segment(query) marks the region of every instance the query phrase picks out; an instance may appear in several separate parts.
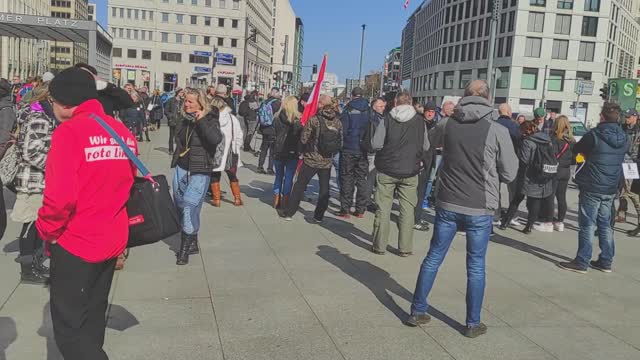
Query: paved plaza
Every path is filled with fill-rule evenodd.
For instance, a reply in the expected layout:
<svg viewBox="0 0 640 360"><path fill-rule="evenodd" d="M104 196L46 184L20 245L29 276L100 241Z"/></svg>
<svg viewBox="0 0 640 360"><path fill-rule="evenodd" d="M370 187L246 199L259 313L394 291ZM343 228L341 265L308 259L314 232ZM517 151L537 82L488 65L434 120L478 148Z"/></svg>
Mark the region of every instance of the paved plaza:
<svg viewBox="0 0 640 360"><path fill-rule="evenodd" d="M488 334L470 341L459 333L465 318L465 239L456 238L438 277L430 299L433 321L423 328L409 328L402 324L409 307L419 266L427 250L431 232L415 232L414 256L402 259L389 251L384 257L370 253L373 213L362 219L340 220L329 214L320 226L307 221L314 207L307 202L291 223L279 219L271 206L273 177L255 174L257 158L245 153L246 166L239 172L245 207L235 207L224 175L222 208L205 205L202 213L201 254L190 258L189 266L175 266L175 254L180 236L150 246L132 249L125 270L116 273L113 283L105 348L112 360L218 360L295 360L452 359L495 360L589 359L628 360L640 359L640 238L629 238L621 231L633 228L633 224L617 224L614 272L610 275L592 270L585 276L558 269L555 262L573 259L577 245L577 191L570 190L567 229L564 233L522 235L518 230L498 231L490 245L487 260L487 286L482 318L489 327ZM19 284L19 266L14 261L18 251L19 224L11 222L0 247L0 360L61 360L52 336L47 287ZM142 158L155 174L170 174L166 142L167 128L152 134L153 142L141 144ZM398 233L392 228L391 239L396 239ZM317 191L317 182L310 192Z"/></svg>

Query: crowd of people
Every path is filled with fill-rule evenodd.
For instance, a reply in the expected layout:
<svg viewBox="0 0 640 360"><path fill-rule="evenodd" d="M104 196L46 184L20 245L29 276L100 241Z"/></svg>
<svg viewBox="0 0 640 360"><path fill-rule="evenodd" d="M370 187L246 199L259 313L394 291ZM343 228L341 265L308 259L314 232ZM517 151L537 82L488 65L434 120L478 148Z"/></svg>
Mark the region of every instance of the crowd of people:
<svg viewBox="0 0 640 360"><path fill-rule="evenodd" d="M514 116L508 104L492 105L488 84L481 80L471 81L459 102L415 104L410 93L402 91L387 98L366 99L361 88L352 89L351 100L342 107L337 98L320 94L315 113L303 118L310 94L283 97L275 87L262 102L257 92L248 93L237 108L225 84L206 89L178 88L168 97L128 84L121 88L99 78L95 67L80 63L55 75L48 73L22 84L0 78L0 173L5 186L17 194L10 220L20 223L19 257L21 282L50 285L51 311L57 343L65 359L108 359L104 351L104 314L113 272L124 261L129 222L125 206L137 169L123 153L114 149L110 133L94 118L100 118L137 153L139 141L150 141L149 131L169 126L168 151L171 157L173 199L182 231L175 264L188 265L190 255L198 254L202 206L208 202L217 209L222 206L221 174L228 178L234 206L243 206L238 169L242 166L241 151L258 156L258 173L273 175L273 205L278 216L289 221L297 213L311 179L318 176L319 189L312 220L321 224L329 207L331 170L335 167L339 207L334 215L339 219L364 218L368 211L375 213L371 252L384 256L388 249L392 206L397 198L398 256L412 256L414 230L425 231L434 226L430 247L420 269L407 325L416 326L429 322L427 299L439 269L457 232L467 233L467 315L465 335L473 338L488 331L480 319L485 283L485 259L489 240L496 225L502 230L521 224L516 220L521 202L526 198L527 215L523 233L564 231L568 187L572 177L580 190L578 248L575 260L557 264L564 269L586 274L588 267L611 273L614 253L613 221L625 221L628 201L640 210L640 182L623 177L623 162L637 162L640 128L635 110L622 111L616 103L603 104L600 124L576 143L568 117L537 108L531 121L523 115ZM592 241L597 232L601 254L592 262ZM436 218L431 225L424 214L433 206ZM6 229L6 212L2 201L2 230ZM260 151L256 152L256 133L261 135ZM506 187L509 199L502 199L502 186ZM613 202L620 197L620 207L617 212ZM640 234L640 224L629 235ZM50 255L50 269L44 263Z"/></svg>

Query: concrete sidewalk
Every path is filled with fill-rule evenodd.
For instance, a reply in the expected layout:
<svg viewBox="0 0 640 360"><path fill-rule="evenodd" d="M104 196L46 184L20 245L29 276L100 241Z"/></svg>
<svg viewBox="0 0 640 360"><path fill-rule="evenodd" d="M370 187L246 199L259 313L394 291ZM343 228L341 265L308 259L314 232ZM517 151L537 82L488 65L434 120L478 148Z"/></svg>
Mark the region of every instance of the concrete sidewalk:
<svg viewBox="0 0 640 360"><path fill-rule="evenodd" d="M570 190L568 228L564 233L524 235L513 229L496 234L488 251L486 296L482 316L489 329L487 335L470 341L458 333L465 319L465 240L457 237L440 272L431 298L433 321L423 328L408 328L401 323L408 311L419 267L432 232L415 232L415 255L404 259L389 253L383 257L370 253L373 214L364 219L340 220L329 214L321 226L306 221L314 207L306 202L291 223L280 220L270 206L272 177L254 174L256 158L249 154L242 154L247 165L239 174L246 206L235 208L225 176L222 208L203 206L200 255L191 257L189 266L176 267L174 251L179 243L178 237L157 244L132 250L124 271L117 272L113 284L105 349L112 359L198 359L294 360L309 359L509 359L610 359L631 360L640 358L640 240L616 231L617 251L612 275L591 271L585 276L560 270L554 263L574 257L577 245L576 215L577 192ZM0 246L4 251L0 253L0 360L61 359L52 336L46 288L19 284L16 258L18 225L12 222ZM167 128L151 134L154 142L141 144L142 157L154 173L171 175L166 147ZM631 230L631 223L618 227ZM391 240L398 236L392 227Z"/></svg>

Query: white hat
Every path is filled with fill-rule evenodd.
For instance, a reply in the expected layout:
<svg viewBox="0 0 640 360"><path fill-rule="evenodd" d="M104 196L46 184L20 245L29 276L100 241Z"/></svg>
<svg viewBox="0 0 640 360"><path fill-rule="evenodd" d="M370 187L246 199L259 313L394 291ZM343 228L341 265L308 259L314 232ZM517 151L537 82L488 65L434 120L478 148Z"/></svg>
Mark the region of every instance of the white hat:
<svg viewBox="0 0 640 360"><path fill-rule="evenodd" d="M42 76L42 81L44 82L48 82L54 79L55 75L53 73L49 72L45 72Z"/></svg>
<svg viewBox="0 0 640 360"><path fill-rule="evenodd" d="M216 94L222 94L226 95L228 90L227 91L227 86L223 84L218 84L215 91Z"/></svg>

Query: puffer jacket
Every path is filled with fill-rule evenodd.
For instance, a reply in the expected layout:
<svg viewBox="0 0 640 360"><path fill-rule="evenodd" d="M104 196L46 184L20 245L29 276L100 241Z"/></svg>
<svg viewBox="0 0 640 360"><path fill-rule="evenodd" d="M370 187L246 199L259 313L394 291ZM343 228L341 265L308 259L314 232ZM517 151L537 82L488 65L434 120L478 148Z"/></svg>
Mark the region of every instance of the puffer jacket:
<svg viewBox="0 0 640 360"><path fill-rule="evenodd" d="M274 121L274 127L276 134L276 138L274 155L274 159L279 160L286 160L297 159L299 155L299 150L298 146L300 139L300 134L302 130L302 126L299 118L294 119L293 122L289 122L288 118L285 111L281 111L278 117Z"/></svg>
<svg viewBox="0 0 640 360"><path fill-rule="evenodd" d="M342 152L352 154L362 154L363 150L360 143L362 135L366 131L371 113L368 101L365 99L360 97L354 99L347 104L340 118L343 129L343 140L344 144Z"/></svg>
<svg viewBox="0 0 640 360"><path fill-rule="evenodd" d="M517 153L520 163L520 174L523 180L521 193L531 198L547 198L553 194L553 180L551 179L542 184L533 181L529 176L533 170L531 167L537 150L539 146L552 142L551 138L544 132L540 131L523 139Z"/></svg>
<svg viewBox="0 0 640 360"><path fill-rule="evenodd" d="M214 168L214 161L217 145L223 141L223 135L221 131L218 116L211 111L201 119L197 121L191 116L185 115L178 124L175 137L176 145L176 150L174 153L171 166L173 168L179 165L184 169L193 173L204 174L210 174Z"/></svg>

